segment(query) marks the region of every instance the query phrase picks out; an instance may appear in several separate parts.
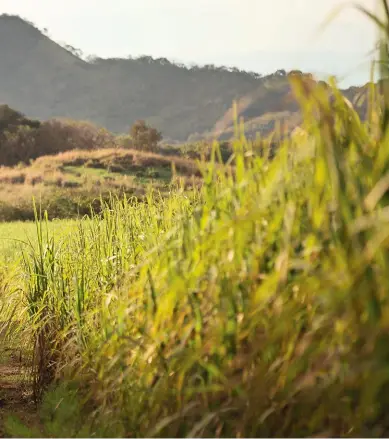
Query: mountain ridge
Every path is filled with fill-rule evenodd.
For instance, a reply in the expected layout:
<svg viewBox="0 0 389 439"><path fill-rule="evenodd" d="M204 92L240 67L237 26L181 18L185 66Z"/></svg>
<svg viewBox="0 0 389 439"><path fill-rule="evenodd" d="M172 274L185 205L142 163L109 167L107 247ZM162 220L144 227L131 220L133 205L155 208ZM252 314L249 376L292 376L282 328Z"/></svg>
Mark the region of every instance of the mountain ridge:
<svg viewBox="0 0 389 439"><path fill-rule="evenodd" d="M149 56L134 58L97 58L85 60L77 54L53 41L33 24L17 16L0 15L0 100L30 117L40 119L59 117L87 120L103 126L116 133L126 132L136 120L143 119L161 131L167 140L184 141L228 132L232 125L231 114L233 101L243 102L243 110L238 113L249 121L257 121L253 129L265 133L272 129L276 120L297 120L299 108L296 102L290 98L290 88L287 71L279 70L267 76L234 68L210 65L205 66L177 64L165 58L153 58ZM342 91L348 98L353 97L360 87L353 87Z"/></svg>

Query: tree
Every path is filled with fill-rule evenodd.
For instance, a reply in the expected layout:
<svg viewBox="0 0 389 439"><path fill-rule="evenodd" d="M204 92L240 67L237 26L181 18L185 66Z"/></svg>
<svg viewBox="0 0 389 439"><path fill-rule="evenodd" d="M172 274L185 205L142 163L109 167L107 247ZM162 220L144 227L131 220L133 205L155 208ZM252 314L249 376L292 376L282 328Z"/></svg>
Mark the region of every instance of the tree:
<svg viewBox="0 0 389 439"><path fill-rule="evenodd" d="M65 45L65 49L72 53L75 56L82 59L83 53L81 50L70 45Z"/></svg>
<svg viewBox="0 0 389 439"><path fill-rule="evenodd" d="M28 156L33 153L35 146L35 140L34 136L40 126L40 121L28 119L24 114L15 110L4 104L5 105L0 105L0 165L15 165L19 162L24 160Z"/></svg>
<svg viewBox="0 0 389 439"><path fill-rule="evenodd" d="M132 140L132 144L133 148L142 150L147 151L154 151L159 143L163 138L161 133L157 129L153 128L146 124L145 120L137 120L131 128L130 133Z"/></svg>
<svg viewBox="0 0 389 439"><path fill-rule="evenodd" d="M137 59L137 61L143 62L146 63L151 64L155 61L154 60L152 56L144 55L140 55Z"/></svg>
<svg viewBox="0 0 389 439"><path fill-rule="evenodd" d="M162 65L169 65L172 63L166 58L159 58L155 61L157 61Z"/></svg>

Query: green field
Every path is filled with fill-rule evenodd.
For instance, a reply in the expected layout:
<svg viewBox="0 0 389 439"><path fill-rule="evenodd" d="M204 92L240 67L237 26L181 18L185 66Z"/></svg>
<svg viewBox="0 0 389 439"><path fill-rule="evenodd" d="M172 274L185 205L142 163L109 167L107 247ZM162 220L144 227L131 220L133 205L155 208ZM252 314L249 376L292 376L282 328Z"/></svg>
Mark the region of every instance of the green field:
<svg viewBox="0 0 389 439"><path fill-rule="evenodd" d="M0 260L2 264L11 265L20 260L23 251L28 251L29 247L37 245L37 227L35 222L29 222L15 221L17 222L0 223ZM56 220L49 222L49 232L59 238L64 237L72 231L77 223L73 220Z"/></svg>

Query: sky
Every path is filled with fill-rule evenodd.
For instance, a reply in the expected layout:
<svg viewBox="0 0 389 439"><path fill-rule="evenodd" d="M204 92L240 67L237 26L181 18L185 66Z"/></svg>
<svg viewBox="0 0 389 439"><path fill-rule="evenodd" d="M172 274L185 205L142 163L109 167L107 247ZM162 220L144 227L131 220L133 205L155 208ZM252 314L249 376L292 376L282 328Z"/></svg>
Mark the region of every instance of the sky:
<svg viewBox="0 0 389 439"><path fill-rule="evenodd" d="M329 74L344 75L346 82L361 82L363 76L367 81L370 64L368 53L374 46L376 32L371 22L359 12L350 7L345 8L324 30L319 30L322 24L336 8L346 3L342 0L109 0L68 0L63 2L52 0L0 0L0 13L16 14L31 21L40 29L47 28L49 36L57 42L69 44L82 50L85 54L103 57L124 57L144 54L156 57L165 57L178 62L235 66L265 74L281 68L287 70L297 68L324 75ZM359 0L358 3L373 11L376 7L376 0Z"/></svg>

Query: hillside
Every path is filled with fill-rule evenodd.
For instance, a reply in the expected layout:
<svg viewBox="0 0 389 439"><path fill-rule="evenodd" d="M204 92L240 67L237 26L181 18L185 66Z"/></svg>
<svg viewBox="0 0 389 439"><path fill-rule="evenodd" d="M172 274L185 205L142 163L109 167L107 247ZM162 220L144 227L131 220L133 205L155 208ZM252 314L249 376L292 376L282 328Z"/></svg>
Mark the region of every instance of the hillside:
<svg viewBox="0 0 389 439"><path fill-rule="evenodd" d="M50 156L42 156L28 165L21 165L14 167L0 167L0 222L14 220L34 220L32 197L42 202L42 208L49 209L51 218L67 218L90 213L90 206L100 208L100 197L107 199L112 195L135 196L141 200L150 186L165 195L175 178L179 178L187 187L199 181L201 174L196 161L180 157L169 157L157 154L117 148L113 149L108 148L92 151L74 150Z"/></svg>
<svg viewBox="0 0 389 439"><path fill-rule="evenodd" d="M51 40L31 24L15 16L1 15L0 20L0 101L20 110L29 117L41 119L56 117L69 117L76 119L89 120L116 133L126 132L135 120L144 119L161 131L166 139L181 141L215 133L221 134L230 130L233 116L230 110L233 101L238 99L240 114L247 120L256 121L252 129L267 132L273 128L276 120L290 120L294 124L299 122L298 105L290 96L290 88L286 72L280 71L268 76L210 65L189 67L173 64L169 60L146 57L135 59L96 59L86 62ZM343 91L351 101L358 92L358 87Z"/></svg>

